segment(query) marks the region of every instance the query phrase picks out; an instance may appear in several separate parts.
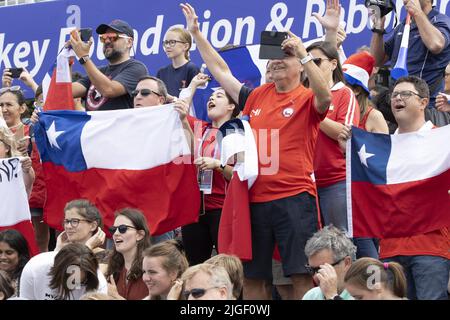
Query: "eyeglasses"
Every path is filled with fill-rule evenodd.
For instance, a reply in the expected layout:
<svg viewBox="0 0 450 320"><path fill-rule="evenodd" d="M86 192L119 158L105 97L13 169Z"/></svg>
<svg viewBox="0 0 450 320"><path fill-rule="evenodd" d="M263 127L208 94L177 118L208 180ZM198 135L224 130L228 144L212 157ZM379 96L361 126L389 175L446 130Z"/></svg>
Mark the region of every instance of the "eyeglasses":
<svg viewBox="0 0 450 320"><path fill-rule="evenodd" d="M187 43L182 41L176 40L164 40L162 43L163 47L173 47L177 44L175 43Z"/></svg>
<svg viewBox="0 0 450 320"><path fill-rule="evenodd" d="M327 60L329 61L331 59L323 58L314 58L312 59L315 64L319 67L320 67L320 66L322 62L322 61Z"/></svg>
<svg viewBox="0 0 450 320"><path fill-rule="evenodd" d="M306 264L305 267L306 271L311 275L314 275L322 268L318 267L312 267L308 264ZM330 265L333 266L333 267L337 265L345 259L347 257L344 257L332 264Z"/></svg>
<svg viewBox="0 0 450 320"><path fill-rule="evenodd" d="M6 92L16 92L21 91L21 87L19 86L13 86L9 87L5 87L0 89L0 94L2 94Z"/></svg>
<svg viewBox="0 0 450 320"><path fill-rule="evenodd" d="M219 287L212 287L210 288L205 288L207 289L201 288L194 288L190 290L184 291L183 290L183 295L186 300L188 299L191 294L192 296L192 297L196 299L200 298L205 295L207 291L212 289L216 289Z"/></svg>
<svg viewBox="0 0 450 320"><path fill-rule="evenodd" d="M78 226L80 222L81 221L92 222L89 220L83 219L79 219L75 218L73 219L64 219L63 222L63 226L65 226L69 224L74 228L78 227Z"/></svg>
<svg viewBox="0 0 450 320"><path fill-rule="evenodd" d="M117 226L113 226L109 228L109 230L111 234L115 234L117 229L120 232L118 233L125 234L127 232L128 228L136 229L135 227L127 225L122 224L122 225Z"/></svg>
<svg viewBox="0 0 450 320"><path fill-rule="evenodd" d="M114 33L106 33L104 34L99 35L100 41L101 43L105 43L107 39L108 40L111 42L115 42L116 41L120 38L128 39L131 37L122 34Z"/></svg>
<svg viewBox="0 0 450 320"><path fill-rule="evenodd" d="M137 89L133 91L132 91L131 95L134 99L139 93L144 97L148 96L153 93L154 94L158 96L162 96L162 95L150 89Z"/></svg>
<svg viewBox="0 0 450 320"><path fill-rule="evenodd" d="M402 100L406 100L410 98L411 96L415 95L421 98L425 98L416 93L408 90L407 90L405 91L392 92L390 95L390 100L394 100L399 94Z"/></svg>

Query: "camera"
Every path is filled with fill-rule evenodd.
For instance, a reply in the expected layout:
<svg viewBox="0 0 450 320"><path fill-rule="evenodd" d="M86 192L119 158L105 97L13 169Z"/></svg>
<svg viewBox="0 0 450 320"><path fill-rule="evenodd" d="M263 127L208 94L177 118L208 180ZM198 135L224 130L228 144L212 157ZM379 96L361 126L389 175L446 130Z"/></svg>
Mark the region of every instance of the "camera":
<svg viewBox="0 0 450 320"><path fill-rule="evenodd" d="M83 42L88 42L89 40L92 36L92 29L90 28L82 28L84 29L80 29L80 37Z"/></svg>
<svg viewBox="0 0 450 320"><path fill-rule="evenodd" d="M11 77L14 78L19 78L21 74L24 70L23 68L9 68L9 70L11 73Z"/></svg>
<svg viewBox="0 0 450 320"><path fill-rule="evenodd" d="M375 6L379 8L380 10L380 17L382 17L386 15L394 9L394 5L392 0L366 0L365 2L365 6L368 8L372 6Z"/></svg>

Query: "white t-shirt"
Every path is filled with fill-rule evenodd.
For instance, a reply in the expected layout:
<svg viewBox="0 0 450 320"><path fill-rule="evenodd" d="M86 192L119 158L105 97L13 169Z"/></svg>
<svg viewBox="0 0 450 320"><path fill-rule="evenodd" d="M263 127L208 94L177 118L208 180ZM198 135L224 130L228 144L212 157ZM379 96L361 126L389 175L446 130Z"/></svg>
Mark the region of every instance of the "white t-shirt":
<svg viewBox="0 0 450 320"><path fill-rule="evenodd" d="M49 288L51 278L48 274L54 263L54 259L57 253L58 252L53 251L51 252L47 252L34 256L25 266L22 273L20 283L20 298L31 300L56 300L57 296L57 291ZM97 292L107 294L107 282L100 270L97 270L97 274L99 281ZM85 294L86 290L85 286L81 285L80 288L75 288L72 292L71 300L79 300L81 296Z"/></svg>

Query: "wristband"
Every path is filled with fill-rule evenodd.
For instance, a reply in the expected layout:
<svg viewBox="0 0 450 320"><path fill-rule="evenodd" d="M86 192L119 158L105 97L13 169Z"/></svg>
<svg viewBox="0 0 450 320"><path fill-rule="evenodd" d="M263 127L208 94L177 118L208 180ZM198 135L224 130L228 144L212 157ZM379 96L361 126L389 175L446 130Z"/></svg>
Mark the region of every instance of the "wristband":
<svg viewBox="0 0 450 320"><path fill-rule="evenodd" d="M375 28L374 28L370 30L374 33L376 33L382 35L386 34L386 31L381 29Z"/></svg>

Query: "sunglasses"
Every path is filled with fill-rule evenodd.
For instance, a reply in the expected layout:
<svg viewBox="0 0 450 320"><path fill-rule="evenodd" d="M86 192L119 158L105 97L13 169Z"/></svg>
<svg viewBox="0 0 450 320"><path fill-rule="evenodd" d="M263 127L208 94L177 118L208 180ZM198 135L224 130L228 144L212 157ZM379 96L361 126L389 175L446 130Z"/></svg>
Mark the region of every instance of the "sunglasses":
<svg viewBox="0 0 450 320"><path fill-rule="evenodd" d="M314 275L322 268L320 267L313 267L308 264L304 266L306 270L310 275ZM347 257L343 257L343 258L332 264L330 265L333 266L333 267L337 265L345 259Z"/></svg>
<svg viewBox="0 0 450 320"><path fill-rule="evenodd" d="M184 291L183 290L183 295L186 300L192 295L192 297L196 299L200 298L205 295L208 290L219 288L217 287L213 287L209 288L205 288L207 289L201 288L194 288L190 290Z"/></svg>
<svg viewBox="0 0 450 320"><path fill-rule="evenodd" d="M105 43L107 39L108 40L111 42L115 42L116 41L120 38L128 39L131 37L122 34L114 33L106 33L104 34L99 35L100 42L103 43Z"/></svg>
<svg viewBox="0 0 450 320"><path fill-rule="evenodd" d="M13 86L9 87L5 87L0 89L0 94L2 94L6 92L16 92L21 91L21 87L19 86Z"/></svg>
<svg viewBox="0 0 450 320"><path fill-rule="evenodd" d="M134 99L139 93L144 97L146 97L153 93L154 94L158 96L162 96L162 95L150 89L138 89L133 91L132 91L131 95Z"/></svg>
<svg viewBox="0 0 450 320"><path fill-rule="evenodd" d="M109 228L109 230L111 234L115 234L117 229L120 232L118 233L125 234L127 232L128 228L136 229L135 227L126 225L120 225L118 226L113 226Z"/></svg>

